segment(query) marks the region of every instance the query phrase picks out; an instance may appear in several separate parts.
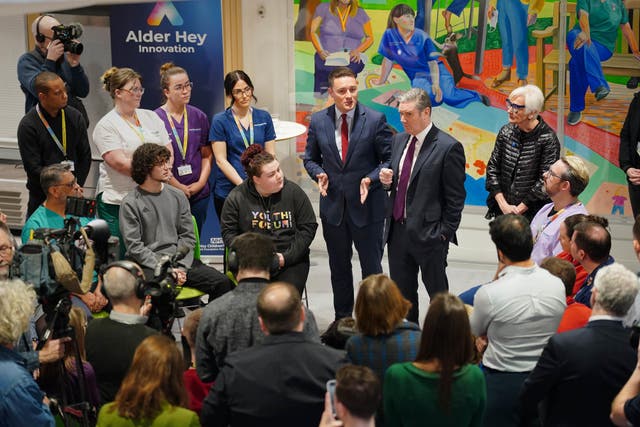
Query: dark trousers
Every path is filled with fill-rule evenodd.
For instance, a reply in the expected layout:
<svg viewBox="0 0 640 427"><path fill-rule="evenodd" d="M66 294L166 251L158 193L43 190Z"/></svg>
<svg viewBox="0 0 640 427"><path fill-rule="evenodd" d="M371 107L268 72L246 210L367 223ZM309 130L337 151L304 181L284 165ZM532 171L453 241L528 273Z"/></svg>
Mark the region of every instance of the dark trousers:
<svg viewBox="0 0 640 427"><path fill-rule="evenodd" d="M407 320L418 323L418 271L420 270L423 282L431 299L437 292L447 292L449 288L446 274L447 258L449 241L436 241L432 244L417 247L410 244L410 237L405 223L393 221L389 234L388 245L388 255L391 278L395 281L404 297L411 302L412 306L407 316Z"/></svg>
<svg viewBox="0 0 640 427"><path fill-rule="evenodd" d="M503 372L485 367L483 369L485 376L487 391L487 400L484 418L484 426L499 427L517 427L522 424L521 415L523 411L519 401L520 390L525 380L528 376L530 372Z"/></svg>
<svg viewBox="0 0 640 427"><path fill-rule="evenodd" d="M628 182L628 187L630 199L630 203L631 205L634 218L640 215L640 185L635 185Z"/></svg>
<svg viewBox="0 0 640 427"><path fill-rule="evenodd" d="M209 196L204 198L196 201L190 201L190 206L192 215L195 219L199 234L202 233L202 229L203 225L206 220L207 212L210 200Z"/></svg>
<svg viewBox="0 0 640 427"><path fill-rule="evenodd" d="M347 213L342 222L339 226L331 225L322 219L323 234L326 244L328 253L334 302L335 318L352 317L354 302L353 274L351 260L353 252L352 243L358 252L363 279L370 275L382 273L382 267L381 263L383 248L382 250L383 221L378 222L361 227L354 226Z"/></svg>
<svg viewBox="0 0 640 427"><path fill-rule="evenodd" d="M310 261L308 255L305 259L295 264L282 268L271 277L272 282L280 281L292 284L296 287L302 296L307 280L310 267Z"/></svg>

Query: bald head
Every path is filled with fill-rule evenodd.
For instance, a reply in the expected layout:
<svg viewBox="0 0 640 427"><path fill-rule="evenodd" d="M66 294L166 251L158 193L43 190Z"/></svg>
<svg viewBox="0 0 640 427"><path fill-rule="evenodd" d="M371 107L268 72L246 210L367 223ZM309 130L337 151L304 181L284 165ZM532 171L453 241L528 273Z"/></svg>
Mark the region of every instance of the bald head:
<svg viewBox="0 0 640 427"><path fill-rule="evenodd" d="M36 39L36 45L40 46L45 47L49 44L53 36L53 31L51 28L61 24L58 20L51 16L45 15L36 18L32 23L31 30L34 37L39 33L45 36L45 40L40 44Z"/></svg>
<svg viewBox="0 0 640 427"><path fill-rule="evenodd" d="M302 331L304 318L300 295L296 288L288 283L281 282L277 282L269 285L264 288L259 295L257 305L257 309L263 331L271 335L297 331Z"/></svg>
<svg viewBox="0 0 640 427"><path fill-rule="evenodd" d="M135 296L135 292L136 278L127 269L117 266L113 266L108 268L103 277L103 285L109 297L113 303L123 302ZM141 273L141 277L145 276L136 264L131 262L132 268L138 269ZM124 263L129 261L120 261Z"/></svg>

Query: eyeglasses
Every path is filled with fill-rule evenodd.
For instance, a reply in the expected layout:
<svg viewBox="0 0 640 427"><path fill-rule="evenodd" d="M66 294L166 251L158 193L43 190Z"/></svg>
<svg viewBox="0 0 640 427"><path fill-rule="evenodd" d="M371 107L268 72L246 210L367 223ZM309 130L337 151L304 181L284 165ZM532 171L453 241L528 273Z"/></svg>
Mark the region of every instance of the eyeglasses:
<svg viewBox="0 0 640 427"><path fill-rule="evenodd" d="M514 103L508 99L506 99L506 104L507 110L512 109L516 111L520 111L525 109L527 107L524 105Z"/></svg>
<svg viewBox="0 0 640 427"><path fill-rule="evenodd" d="M8 245L10 246L2 245L4 246L0 246L0 255L5 256L6 256L10 255L13 251L13 246Z"/></svg>
<svg viewBox="0 0 640 427"><path fill-rule="evenodd" d="M254 89L249 86L245 87L247 88L241 89L237 89L232 91L232 95L238 97L243 96L241 95L249 96L252 94L253 90Z"/></svg>
<svg viewBox="0 0 640 427"><path fill-rule="evenodd" d="M188 82L188 83L177 85L173 87L174 90L180 92L187 90L191 90L193 87L193 82Z"/></svg>
<svg viewBox="0 0 640 427"><path fill-rule="evenodd" d="M143 95L145 91L145 88L141 87L137 87L130 89L122 88L121 90L128 92L134 95Z"/></svg>
<svg viewBox="0 0 640 427"><path fill-rule="evenodd" d="M544 172L544 175L548 177L551 176L555 177L563 181L567 181L566 180L563 176L557 174L550 169L549 169Z"/></svg>
<svg viewBox="0 0 640 427"><path fill-rule="evenodd" d="M55 186L65 186L69 188L74 188L77 184L77 179L74 179L74 180L68 183L63 183L53 185Z"/></svg>

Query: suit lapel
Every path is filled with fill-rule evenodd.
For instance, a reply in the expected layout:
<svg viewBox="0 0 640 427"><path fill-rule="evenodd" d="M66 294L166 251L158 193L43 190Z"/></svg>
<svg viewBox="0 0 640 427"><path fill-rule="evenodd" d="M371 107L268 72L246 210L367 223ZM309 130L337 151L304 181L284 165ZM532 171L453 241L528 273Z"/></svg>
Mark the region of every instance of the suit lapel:
<svg viewBox="0 0 640 427"><path fill-rule="evenodd" d="M342 160L340 156L339 152L337 148L335 134L336 129L335 106L331 105L326 111L327 113L324 120L324 126L326 134L326 140L329 145L329 150L334 154L334 158L342 165Z"/></svg>
<svg viewBox="0 0 640 427"><path fill-rule="evenodd" d="M345 161L345 165L348 163L355 149L355 145L360 142L360 137L364 128L366 121L366 116L365 111L361 108L359 104L356 104L355 110L354 112L352 128L349 136L349 140L347 154Z"/></svg>
<svg viewBox="0 0 640 427"><path fill-rule="evenodd" d="M416 176L418 172L422 166L426 161L435 148L436 144L435 142L437 138L436 137L438 130L433 124L431 128L426 136L419 153L415 163L412 169L412 173L409 182L409 186Z"/></svg>

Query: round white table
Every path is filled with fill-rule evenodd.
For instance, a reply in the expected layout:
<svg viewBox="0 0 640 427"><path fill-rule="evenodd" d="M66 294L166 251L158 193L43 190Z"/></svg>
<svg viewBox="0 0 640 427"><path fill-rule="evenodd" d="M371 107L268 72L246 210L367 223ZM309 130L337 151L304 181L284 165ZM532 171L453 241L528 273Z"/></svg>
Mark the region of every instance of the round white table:
<svg viewBox="0 0 640 427"><path fill-rule="evenodd" d="M274 120L274 126L276 134L276 141L279 141L291 139L301 135L305 133L307 129L304 125L294 122L290 121Z"/></svg>

